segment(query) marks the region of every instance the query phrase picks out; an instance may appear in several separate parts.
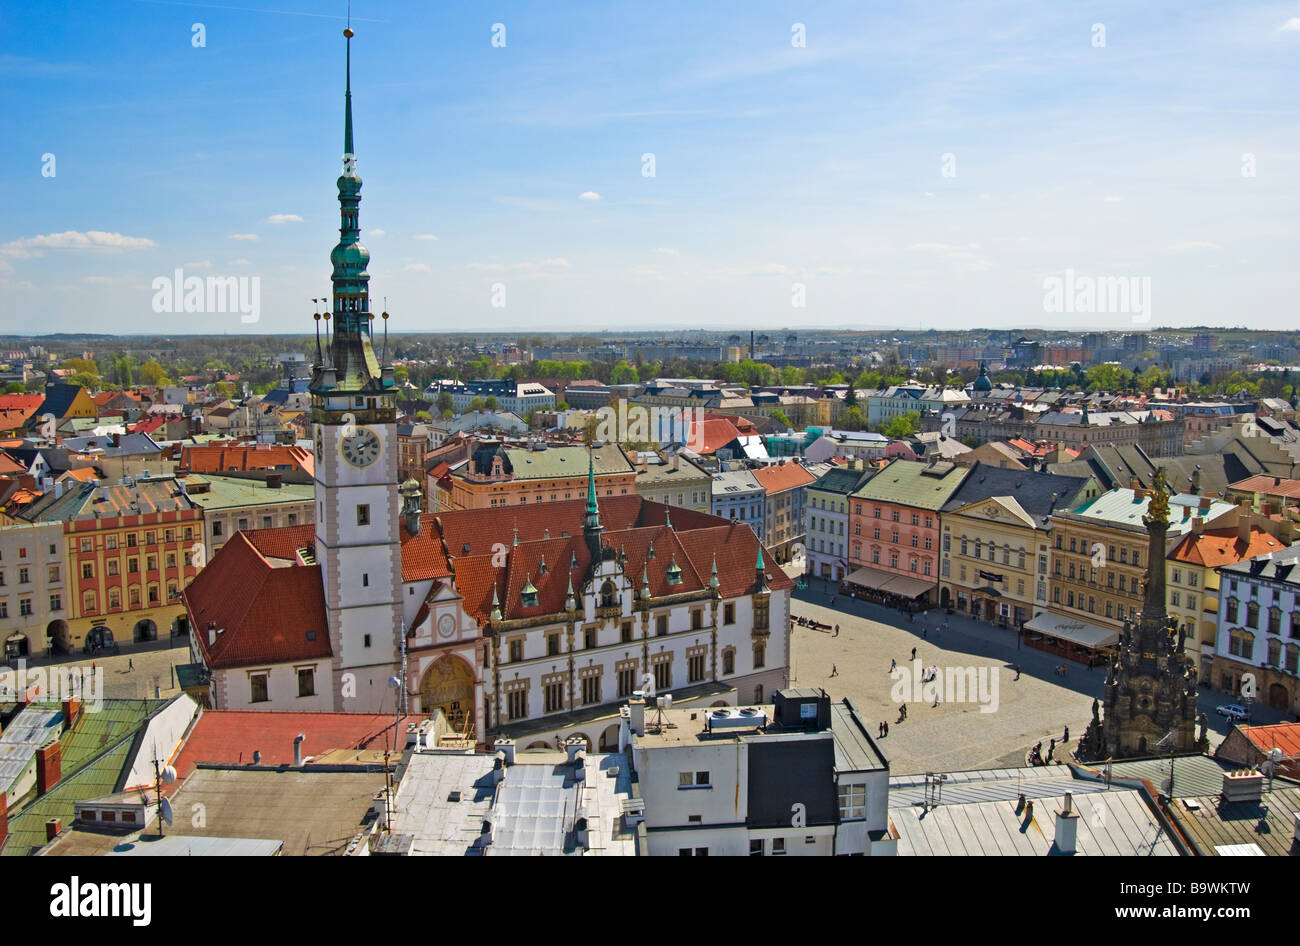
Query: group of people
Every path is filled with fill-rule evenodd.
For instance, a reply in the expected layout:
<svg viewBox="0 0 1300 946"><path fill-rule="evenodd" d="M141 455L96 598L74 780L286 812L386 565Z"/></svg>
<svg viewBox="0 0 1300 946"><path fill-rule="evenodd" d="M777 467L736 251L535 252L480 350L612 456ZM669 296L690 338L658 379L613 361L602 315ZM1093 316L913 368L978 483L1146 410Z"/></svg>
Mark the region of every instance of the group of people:
<svg viewBox="0 0 1300 946"><path fill-rule="evenodd" d="M882 738L888 736L889 724L885 721L881 721L878 725L878 737Z"/></svg>

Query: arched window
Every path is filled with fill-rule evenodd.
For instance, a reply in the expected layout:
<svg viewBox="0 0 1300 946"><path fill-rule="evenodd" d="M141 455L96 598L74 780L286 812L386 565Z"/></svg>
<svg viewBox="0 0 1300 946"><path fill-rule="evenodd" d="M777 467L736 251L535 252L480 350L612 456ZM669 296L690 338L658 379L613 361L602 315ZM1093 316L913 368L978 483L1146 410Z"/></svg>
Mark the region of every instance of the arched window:
<svg viewBox="0 0 1300 946"><path fill-rule="evenodd" d="M612 581L606 580L601 587L601 607L614 607L616 604L617 591Z"/></svg>
<svg viewBox="0 0 1300 946"><path fill-rule="evenodd" d="M1229 598L1226 603L1225 614L1226 620L1230 623L1237 623L1239 603L1236 598Z"/></svg>
<svg viewBox="0 0 1300 946"><path fill-rule="evenodd" d="M1256 601L1247 602L1245 626L1256 628L1259 626L1259 606Z"/></svg>
<svg viewBox="0 0 1300 946"><path fill-rule="evenodd" d="M735 653L734 648L726 648L723 652L723 675L735 673Z"/></svg>
<svg viewBox="0 0 1300 946"><path fill-rule="evenodd" d="M753 663L754 669L761 669L765 667L765 645L762 643L756 643L753 647Z"/></svg>

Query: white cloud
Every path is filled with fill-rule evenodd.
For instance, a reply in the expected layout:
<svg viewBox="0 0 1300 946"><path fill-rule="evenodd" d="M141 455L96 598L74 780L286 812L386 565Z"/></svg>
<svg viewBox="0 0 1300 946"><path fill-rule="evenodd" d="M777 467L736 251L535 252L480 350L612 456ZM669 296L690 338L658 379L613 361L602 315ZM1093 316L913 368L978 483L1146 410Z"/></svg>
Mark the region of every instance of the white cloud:
<svg viewBox="0 0 1300 946"><path fill-rule="evenodd" d="M428 233L414 235L414 239L425 241L438 241L438 236Z"/></svg>
<svg viewBox="0 0 1300 946"><path fill-rule="evenodd" d="M211 269L212 265L211 261L206 260L200 261L186 262L182 264L182 269Z"/></svg>
<svg viewBox="0 0 1300 946"><path fill-rule="evenodd" d="M1294 17L1289 19L1280 27L1278 31L1283 31L1300 32L1300 17Z"/></svg>
<svg viewBox="0 0 1300 946"><path fill-rule="evenodd" d="M69 231L23 238L0 245L0 254L17 257L39 256L46 249L95 249L112 251L151 248L157 245L152 239L127 236L117 232L91 231Z"/></svg>
<svg viewBox="0 0 1300 946"><path fill-rule="evenodd" d="M403 271L408 272L430 273L432 271L429 265L422 263L409 263L404 266Z"/></svg>
<svg viewBox="0 0 1300 946"><path fill-rule="evenodd" d="M292 222L302 222L303 218L296 214L273 214L268 217L265 222L271 224L282 224Z"/></svg>
<svg viewBox="0 0 1300 946"><path fill-rule="evenodd" d="M380 237L385 235L386 231L377 228L367 231L367 235L371 237Z"/></svg>
<svg viewBox="0 0 1300 946"><path fill-rule="evenodd" d="M674 248L662 247L657 247L652 251L659 254L673 256L680 256L680 251Z"/></svg>
<svg viewBox="0 0 1300 946"><path fill-rule="evenodd" d="M586 191L579 195L580 200L597 201L602 199L600 195L593 191Z"/></svg>
<svg viewBox="0 0 1300 946"><path fill-rule="evenodd" d="M505 268L503 264L497 263L488 263L470 262L465 268L476 271L491 272L502 272Z"/></svg>
<svg viewBox="0 0 1300 946"><path fill-rule="evenodd" d="M250 241L259 241L260 237L256 234L230 234L227 239Z"/></svg>

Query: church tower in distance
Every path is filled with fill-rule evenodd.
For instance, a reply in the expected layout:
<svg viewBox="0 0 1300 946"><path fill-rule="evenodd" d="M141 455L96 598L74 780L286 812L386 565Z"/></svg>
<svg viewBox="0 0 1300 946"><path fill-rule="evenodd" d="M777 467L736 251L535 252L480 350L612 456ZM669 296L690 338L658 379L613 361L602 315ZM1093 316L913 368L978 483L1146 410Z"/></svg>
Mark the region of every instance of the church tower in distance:
<svg viewBox="0 0 1300 946"><path fill-rule="evenodd" d="M314 431L316 520L315 554L321 570L333 661L334 707L340 711L391 712L398 695L387 682L399 667L402 626L397 436L394 369L375 353L372 336L374 318L369 305L367 264L370 256L361 241L358 213L362 181L356 172L350 85L350 41L354 32L343 31L348 43L343 170L337 182L340 211L340 238L332 253L332 307L316 315L317 345L310 388ZM385 339L388 313L384 311Z"/></svg>

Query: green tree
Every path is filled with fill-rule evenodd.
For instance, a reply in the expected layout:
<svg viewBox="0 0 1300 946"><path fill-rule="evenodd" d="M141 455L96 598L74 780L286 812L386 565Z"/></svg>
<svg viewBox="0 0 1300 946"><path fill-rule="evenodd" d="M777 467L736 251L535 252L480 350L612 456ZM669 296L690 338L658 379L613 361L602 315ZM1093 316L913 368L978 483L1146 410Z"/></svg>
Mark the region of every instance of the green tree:
<svg viewBox="0 0 1300 946"><path fill-rule="evenodd" d="M915 434L920 428L920 412L909 412L893 417L879 425L879 432L892 439L901 439Z"/></svg>
<svg viewBox="0 0 1300 946"><path fill-rule="evenodd" d="M453 407L453 403L451 395L445 391L441 391L438 395L434 404L440 412L444 414L451 411Z"/></svg>
<svg viewBox="0 0 1300 946"><path fill-rule="evenodd" d="M774 409L769 416L773 420L789 429L793 429L793 425L787 415L781 409Z"/></svg>
<svg viewBox="0 0 1300 946"><path fill-rule="evenodd" d="M4 393L9 394L20 394L25 392L25 387L23 383L15 381L9 383L5 386Z"/></svg>
<svg viewBox="0 0 1300 946"><path fill-rule="evenodd" d="M469 403L469 412L483 411L485 407L485 402L482 398L476 397Z"/></svg>
<svg viewBox="0 0 1300 946"><path fill-rule="evenodd" d="M639 382L639 375L637 369L625 360L620 360L614 367L611 372L611 384L635 384Z"/></svg>
<svg viewBox="0 0 1300 946"><path fill-rule="evenodd" d="M845 407L840 414L835 426L839 429L847 431L861 431L866 429L866 420L860 408L856 406Z"/></svg>
<svg viewBox="0 0 1300 946"><path fill-rule="evenodd" d="M489 395L484 402L485 408L490 411L496 411L499 406L499 402L496 396Z"/></svg>
<svg viewBox="0 0 1300 946"><path fill-rule="evenodd" d="M139 381L144 385L158 386L165 377L167 373L163 366L155 359L150 360L141 365L136 373Z"/></svg>

